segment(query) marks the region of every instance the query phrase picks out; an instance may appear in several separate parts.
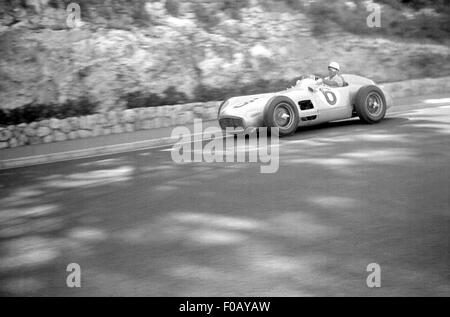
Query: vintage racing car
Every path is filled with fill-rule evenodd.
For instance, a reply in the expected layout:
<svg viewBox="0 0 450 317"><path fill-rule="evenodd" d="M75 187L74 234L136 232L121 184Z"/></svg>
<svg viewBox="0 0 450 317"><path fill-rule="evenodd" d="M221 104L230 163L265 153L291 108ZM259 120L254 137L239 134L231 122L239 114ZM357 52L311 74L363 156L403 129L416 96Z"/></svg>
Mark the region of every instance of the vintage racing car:
<svg viewBox="0 0 450 317"><path fill-rule="evenodd" d="M225 100L220 106L218 112L218 118L221 128L225 130L228 126L238 131L253 131L259 127L275 127L279 129L279 136L292 135L298 127L351 118L357 116L363 121L369 123L377 123L383 119L388 108L393 105L393 100L385 91L372 80L356 75L342 74L345 82L343 87L332 87L320 84L319 77L314 75L308 75L302 76L295 86L280 92L234 97Z"/></svg>

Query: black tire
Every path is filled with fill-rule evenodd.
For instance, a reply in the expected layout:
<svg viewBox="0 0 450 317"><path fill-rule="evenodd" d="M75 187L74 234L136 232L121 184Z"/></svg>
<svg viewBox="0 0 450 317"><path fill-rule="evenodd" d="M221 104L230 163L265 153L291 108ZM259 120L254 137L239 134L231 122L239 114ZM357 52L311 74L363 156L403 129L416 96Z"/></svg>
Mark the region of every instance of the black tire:
<svg viewBox="0 0 450 317"><path fill-rule="evenodd" d="M294 134L298 127L299 119L299 115L298 110L294 102L290 98L283 96L277 96L268 101L264 111L264 122L267 128L275 127L278 128L278 135L282 137ZM285 124L281 124L282 119L281 117L275 118L280 113L285 113L290 117L283 119L287 119Z"/></svg>
<svg viewBox="0 0 450 317"><path fill-rule="evenodd" d="M376 86L372 85L368 85L360 88L357 93L355 99L355 108L356 112L361 120L369 124L377 123L381 121L385 116L386 112L386 100L384 94L381 89Z"/></svg>

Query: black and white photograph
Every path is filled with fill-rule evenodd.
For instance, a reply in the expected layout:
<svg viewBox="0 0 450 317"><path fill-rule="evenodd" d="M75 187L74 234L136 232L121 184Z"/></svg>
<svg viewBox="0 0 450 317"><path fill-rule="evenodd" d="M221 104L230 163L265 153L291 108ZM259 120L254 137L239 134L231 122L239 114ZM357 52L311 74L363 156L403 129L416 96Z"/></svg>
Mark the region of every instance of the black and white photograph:
<svg viewBox="0 0 450 317"><path fill-rule="evenodd" d="M0 297L127 297L172 298L168 312L194 312L204 315L243 312L278 312L277 298L332 297L450 297L450 0L0 0Z"/></svg>

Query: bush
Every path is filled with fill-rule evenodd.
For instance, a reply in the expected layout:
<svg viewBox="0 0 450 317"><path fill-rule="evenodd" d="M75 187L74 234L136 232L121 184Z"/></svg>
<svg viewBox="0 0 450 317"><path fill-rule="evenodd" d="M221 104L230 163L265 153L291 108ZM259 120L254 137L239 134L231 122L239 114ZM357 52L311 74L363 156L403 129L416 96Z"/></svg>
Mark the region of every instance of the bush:
<svg viewBox="0 0 450 317"><path fill-rule="evenodd" d="M445 7L448 7L448 0L399 0L401 1L395 0L377 0L376 2L387 4L391 6L391 7L400 8L405 5L415 9L420 9L428 7L431 8L441 9Z"/></svg>
<svg viewBox="0 0 450 317"><path fill-rule="evenodd" d="M165 7L168 13L173 16L176 17L178 17L180 13L180 7L179 0L167 0L165 4Z"/></svg>
<svg viewBox="0 0 450 317"><path fill-rule="evenodd" d="M94 24L107 22L108 27L114 28L125 29L130 29L130 22L134 25L144 27L150 24L150 18L145 8L146 0L122 1L124 0L75 0L52 0L47 4L50 6L65 10L70 3L74 2L79 4L81 9L81 20Z"/></svg>
<svg viewBox="0 0 450 317"><path fill-rule="evenodd" d="M355 34L379 35L390 36L414 39L423 38L431 39L437 41L444 41L450 37L450 27L448 21L450 18L450 7L444 4L444 0L437 1L419 0L404 0L400 2L393 0L380 0L374 1L383 5L380 28L369 28L366 24L366 19L369 13L366 9L365 3L353 1L355 7L349 7L344 0L335 1L323 0L317 0L306 7L306 13L311 16L314 23L313 28L314 34L318 36L327 34L330 30L335 29L337 24L340 28ZM438 15L427 14L423 11L416 11L423 9L431 9L436 11ZM408 7L414 14L413 18L408 18L404 14Z"/></svg>
<svg viewBox="0 0 450 317"><path fill-rule="evenodd" d="M61 119L74 116L83 116L92 114L96 112L97 104L91 102L85 97L78 100L72 100L68 101L62 105L58 105L52 104L46 105L31 103L15 109L7 110L0 109L0 125L4 126L7 125L16 125L22 123L28 123L53 118Z"/></svg>
<svg viewBox="0 0 450 317"><path fill-rule="evenodd" d="M299 78L295 78L291 80L280 80L272 81L261 79L253 83L241 86L217 88L200 85L197 86L194 91L194 97L192 98L192 102L204 102L214 100L224 100L231 97L237 96L259 94L280 91L286 89L291 86L294 85Z"/></svg>
<svg viewBox="0 0 450 317"><path fill-rule="evenodd" d="M217 13L215 11L210 9L206 6L200 3L194 3L193 6L193 10L197 20L203 25L204 29L209 30L216 26L220 23L220 20L216 17L215 13Z"/></svg>
<svg viewBox="0 0 450 317"><path fill-rule="evenodd" d="M193 97L189 98L182 92L177 91L175 87L171 86L164 91L162 95L151 93L134 92L126 94L123 98L126 102L126 106L128 109L133 108L154 107L166 105L172 105L195 102L203 102L223 100L235 96L257 94L279 91L283 90L295 84L295 82L300 78L295 78L291 80L281 80L271 81L262 79L250 84L232 87L212 87L201 84L197 85L193 93Z"/></svg>
<svg viewBox="0 0 450 317"><path fill-rule="evenodd" d="M189 98L182 92L177 91L176 87L170 86L163 92L162 96L154 93L150 93L134 92L126 94L123 98L126 102L126 108L131 109L131 108L154 107L168 105L180 104L189 102Z"/></svg>
<svg viewBox="0 0 450 317"><path fill-rule="evenodd" d="M153 93L149 93L133 92L134 93L129 93L122 98L125 99L126 103L126 107L129 109L136 108L151 107L158 106L162 104L162 98L158 95Z"/></svg>
<svg viewBox="0 0 450 317"><path fill-rule="evenodd" d="M241 20L241 9L245 8L249 6L249 1L247 0L224 0L221 4L219 10L224 12L228 14L231 18L237 20Z"/></svg>

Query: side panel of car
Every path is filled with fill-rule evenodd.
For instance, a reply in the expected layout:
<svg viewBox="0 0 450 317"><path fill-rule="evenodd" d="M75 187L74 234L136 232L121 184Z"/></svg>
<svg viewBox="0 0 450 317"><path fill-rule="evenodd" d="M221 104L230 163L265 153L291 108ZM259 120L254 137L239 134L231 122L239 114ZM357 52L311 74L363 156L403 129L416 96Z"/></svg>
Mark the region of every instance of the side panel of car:
<svg viewBox="0 0 450 317"><path fill-rule="evenodd" d="M350 118L352 114L352 105L349 90L347 87L337 88L322 86L324 87L319 87L307 94L303 93L290 93L289 97L295 102L298 107L300 119L299 126L306 126L341 119Z"/></svg>
<svg viewBox="0 0 450 317"><path fill-rule="evenodd" d="M318 104L319 116L325 121L341 120L342 119L350 118L352 114L352 105L351 100L350 91L349 87L341 87L337 88L327 87L321 87L316 94L316 103Z"/></svg>
<svg viewBox="0 0 450 317"><path fill-rule="evenodd" d="M318 107L314 105L313 100L312 102L313 97L313 93L309 91L296 90L298 91L293 90L282 94L291 99L295 104L297 108L299 116L299 126L311 125L315 123L318 119Z"/></svg>

